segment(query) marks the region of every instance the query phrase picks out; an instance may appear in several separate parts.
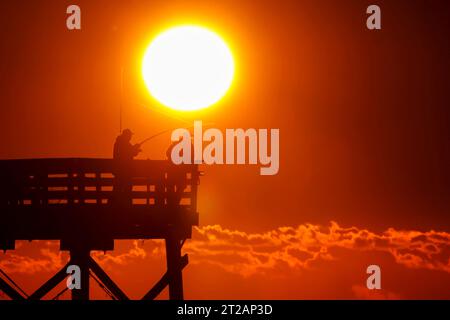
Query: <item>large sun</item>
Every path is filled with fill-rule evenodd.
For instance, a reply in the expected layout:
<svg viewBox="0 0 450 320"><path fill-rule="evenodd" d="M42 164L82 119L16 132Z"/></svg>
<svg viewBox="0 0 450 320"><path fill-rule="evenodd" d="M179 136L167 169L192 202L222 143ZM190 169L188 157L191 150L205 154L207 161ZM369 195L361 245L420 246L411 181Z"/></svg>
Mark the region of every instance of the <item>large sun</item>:
<svg viewBox="0 0 450 320"><path fill-rule="evenodd" d="M181 26L169 29L158 36L153 40L147 49L144 57L142 70L145 83L152 96L164 105L173 109L186 111L202 109L210 106L219 101L225 94L231 85L234 74L234 63L232 53L224 41L215 33L205 28L196 26Z"/></svg>

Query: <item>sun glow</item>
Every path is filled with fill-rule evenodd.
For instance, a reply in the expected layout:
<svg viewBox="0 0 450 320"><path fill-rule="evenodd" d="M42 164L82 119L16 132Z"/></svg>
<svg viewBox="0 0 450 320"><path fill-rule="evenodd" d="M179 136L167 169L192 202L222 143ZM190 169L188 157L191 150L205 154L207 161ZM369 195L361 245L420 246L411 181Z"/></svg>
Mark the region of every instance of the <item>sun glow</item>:
<svg viewBox="0 0 450 320"><path fill-rule="evenodd" d="M162 104L175 110L192 111L208 107L219 101L226 93L230 87L234 76L234 62L232 54L225 42L215 33L202 27L192 26L182 26L173 28L164 32L154 39L148 47L144 56L142 70L145 83L151 95Z"/></svg>

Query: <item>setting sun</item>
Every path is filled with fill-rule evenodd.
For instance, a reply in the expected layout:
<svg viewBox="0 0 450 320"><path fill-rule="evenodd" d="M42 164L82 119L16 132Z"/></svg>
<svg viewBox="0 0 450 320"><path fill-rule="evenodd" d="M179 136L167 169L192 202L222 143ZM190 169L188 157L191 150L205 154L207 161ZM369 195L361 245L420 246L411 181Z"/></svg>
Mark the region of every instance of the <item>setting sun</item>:
<svg viewBox="0 0 450 320"><path fill-rule="evenodd" d="M173 28L164 32L154 39L147 49L144 57L142 70L145 83L152 96L162 104L175 110L188 111L196 110L208 107L219 101L224 96L231 85L234 74L234 61L230 50L224 41L215 33L205 28L194 26L182 26Z"/></svg>

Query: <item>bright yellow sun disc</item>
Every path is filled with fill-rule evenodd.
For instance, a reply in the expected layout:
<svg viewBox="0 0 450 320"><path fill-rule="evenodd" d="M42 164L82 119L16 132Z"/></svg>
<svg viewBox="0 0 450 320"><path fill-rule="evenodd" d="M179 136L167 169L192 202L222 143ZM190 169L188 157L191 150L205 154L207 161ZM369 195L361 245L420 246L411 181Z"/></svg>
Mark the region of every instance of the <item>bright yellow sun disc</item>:
<svg viewBox="0 0 450 320"><path fill-rule="evenodd" d="M205 108L219 101L225 94L231 85L234 74L234 61L230 50L222 39L216 34L204 28L193 26L174 27L159 35L150 45L145 54L143 62L143 75L145 83L152 96L164 105L173 109L187 111Z"/></svg>

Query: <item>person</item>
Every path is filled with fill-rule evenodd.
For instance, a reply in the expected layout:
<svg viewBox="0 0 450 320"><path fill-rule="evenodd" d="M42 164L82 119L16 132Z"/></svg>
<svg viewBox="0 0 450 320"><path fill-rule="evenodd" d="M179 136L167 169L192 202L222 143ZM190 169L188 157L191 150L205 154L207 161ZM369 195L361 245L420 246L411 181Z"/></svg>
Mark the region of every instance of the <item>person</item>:
<svg viewBox="0 0 450 320"><path fill-rule="evenodd" d="M125 129L115 140L113 152L113 158L115 161L115 165L114 176L115 176L113 189L114 191L114 202L119 205L132 205L132 184L131 161L142 151L140 144L132 144L131 141L133 133L130 129Z"/></svg>
<svg viewBox="0 0 450 320"><path fill-rule="evenodd" d="M182 200L184 191L188 185L186 174L186 172L180 168L178 170L172 159L172 150L177 144L181 142L181 137L179 141L173 141L166 151L166 156L168 161L173 165L174 165L168 173L167 178L167 190L169 191L167 194L167 203L172 206L176 206L180 205ZM191 140L191 153L190 164L194 164L194 146ZM183 158L183 149L179 155Z"/></svg>
<svg viewBox="0 0 450 320"><path fill-rule="evenodd" d="M181 142L181 138L177 141L173 141L170 145L166 151L166 158L172 163L173 163L172 156L172 151L175 146ZM191 151L190 159L188 164L194 164L194 145L192 141L191 142L191 148L190 153ZM179 156L183 157L184 155L184 150L181 150ZM185 162L184 164L186 164Z"/></svg>
<svg viewBox="0 0 450 320"><path fill-rule="evenodd" d="M129 129L124 129L121 134L117 137L114 145L113 156L114 160L131 160L135 157L142 151L140 144L134 144L136 145L131 144L131 139L134 133Z"/></svg>

